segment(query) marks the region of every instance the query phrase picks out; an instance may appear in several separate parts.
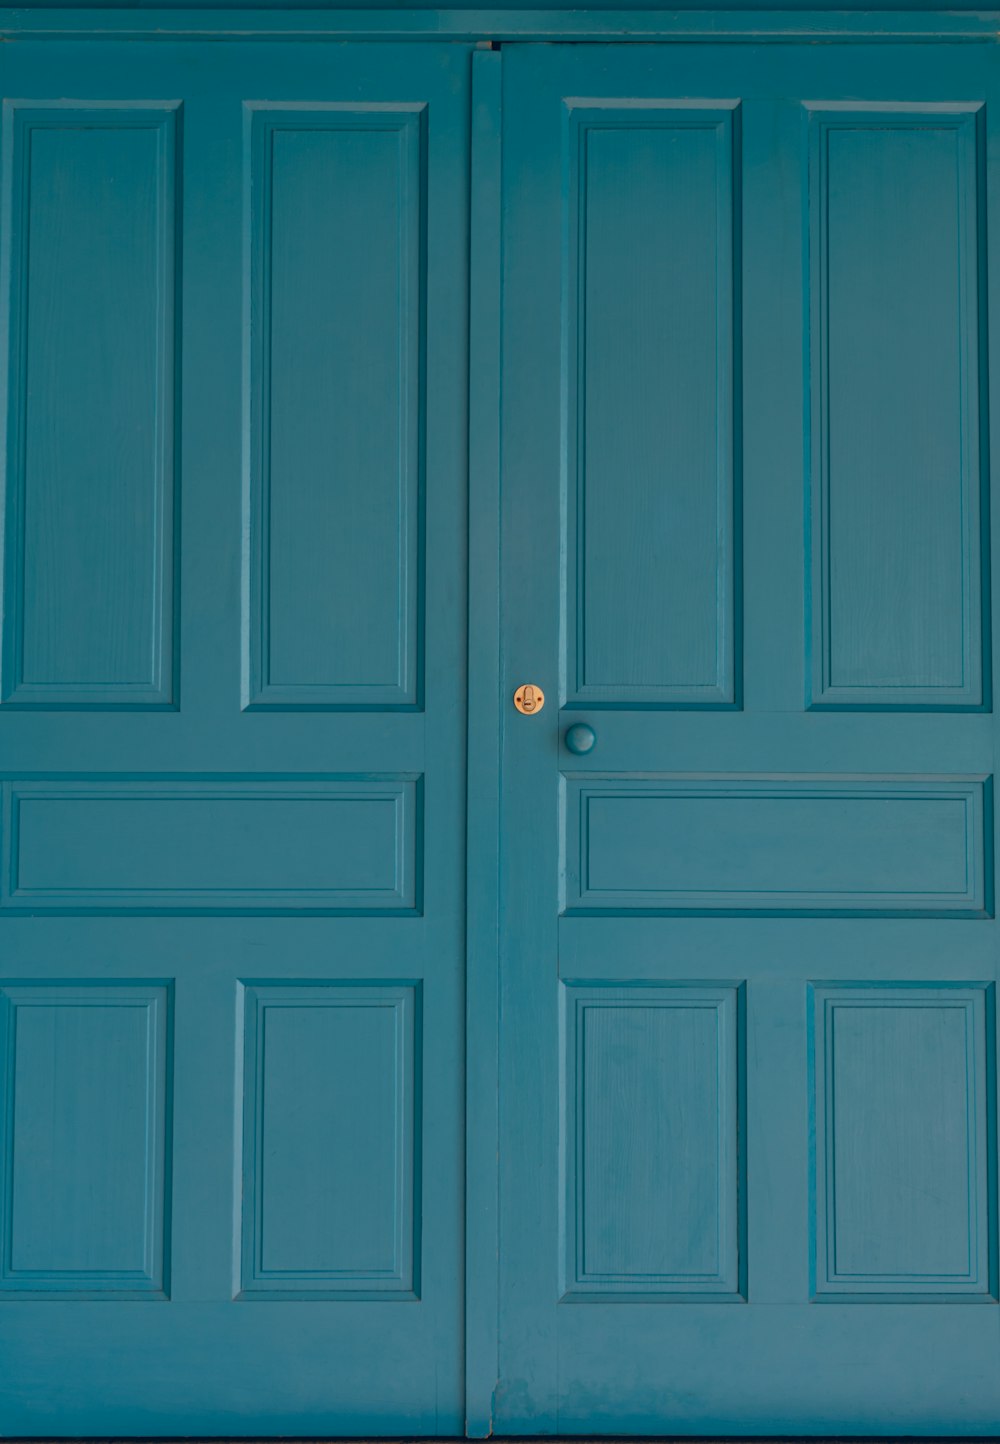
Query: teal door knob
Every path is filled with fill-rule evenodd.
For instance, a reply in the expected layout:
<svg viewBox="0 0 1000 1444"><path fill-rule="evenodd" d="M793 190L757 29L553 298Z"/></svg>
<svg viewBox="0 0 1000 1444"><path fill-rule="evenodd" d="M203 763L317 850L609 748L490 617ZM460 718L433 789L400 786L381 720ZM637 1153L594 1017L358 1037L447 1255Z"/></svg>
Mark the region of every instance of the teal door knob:
<svg viewBox="0 0 1000 1444"><path fill-rule="evenodd" d="M590 725L583 723L576 723L569 727L565 735L565 744L568 750L577 755L584 755L592 751L597 741L596 733Z"/></svg>

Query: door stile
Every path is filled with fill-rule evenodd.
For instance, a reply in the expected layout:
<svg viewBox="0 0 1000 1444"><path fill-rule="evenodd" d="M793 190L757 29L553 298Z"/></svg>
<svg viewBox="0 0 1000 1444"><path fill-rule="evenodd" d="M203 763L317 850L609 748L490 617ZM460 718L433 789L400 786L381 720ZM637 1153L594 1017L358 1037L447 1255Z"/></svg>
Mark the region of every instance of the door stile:
<svg viewBox="0 0 1000 1444"><path fill-rule="evenodd" d="M980 378L980 456L986 458L985 484L981 487L981 563L984 604L982 622L985 638L983 649L983 696L992 732L990 793L992 803L986 825L984 863L987 876L996 888L996 860L1000 853L1000 819L996 799L996 776L1000 761L1000 724L998 720L998 680L995 665L996 638L1000 637L1000 597L995 560L1000 554L1000 469L995 439L1000 435L1000 288L995 281L1000 272L1000 233L988 221L1000 212L1000 116L995 105L986 104L979 117L982 128L981 172L975 177L983 200L979 215L980 266L977 280L986 299L981 303L981 322L978 335ZM1000 1081L997 1073L996 1042L1000 1025L1000 1005L995 985L986 998L991 1014L988 1027L987 1086L994 1113L987 1158L990 1198L997 1198L998 1146L996 1119L1000 1117ZM997 1219L994 1211L991 1285L996 1291L998 1283Z"/></svg>
<svg viewBox="0 0 1000 1444"><path fill-rule="evenodd" d="M465 1420L467 1437L482 1438L491 1435L498 1368L498 1083L500 762L503 712L500 696L500 600L499 577L501 268L501 51L479 48L472 54L469 309L469 569L467 901L466 1110Z"/></svg>

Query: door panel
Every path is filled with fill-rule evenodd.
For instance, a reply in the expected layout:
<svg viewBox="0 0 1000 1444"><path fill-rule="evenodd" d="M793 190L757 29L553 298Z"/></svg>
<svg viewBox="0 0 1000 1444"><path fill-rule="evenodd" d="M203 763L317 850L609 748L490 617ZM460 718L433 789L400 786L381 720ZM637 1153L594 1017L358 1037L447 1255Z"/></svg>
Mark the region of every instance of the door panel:
<svg viewBox="0 0 1000 1444"><path fill-rule="evenodd" d="M810 705L850 707L976 707L983 701L983 594L980 559L983 489L980 301L986 260L981 241L982 104L809 105L809 243L811 500L810 602L813 621Z"/></svg>
<svg viewBox="0 0 1000 1444"><path fill-rule="evenodd" d="M0 64L2 87L6 484L0 754L3 758L0 1291L1 1427L11 1435L459 1433L461 1426L465 382L468 53L464 47L104 43L27 42Z"/></svg>
<svg viewBox="0 0 1000 1444"><path fill-rule="evenodd" d="M501 898L500 1374L497 1433L990 1433L997 1417L996 965L989 543L987 204L994 205L996 69L970 47L516 46L505 54L502 646L504 724ZM547 692L542 713L521 717L510 698L527 681ZM593 750L574 755L564 735L578 721L597 732Z"/></svg>
<svg viewBox="0 0 1000 1444"><path fill-rule="evenodd" d="M567 465L576 482L567 489L567 701L618 709L646 705L731 706L737 697L734 646L733 404L735 228L734 109L666 103L652 107L639 130L628 107L574 105L567 125L569 249L566 266L566 342L576 367L567 373ZM684 459L665 477L666 455ZM651 352L664 360L655 372L645 362Z"/></svg>
<svg viewBox="0 0 1000 1444"><path fill-rule="evenodd" d="M11 405L5 523L13 543L7 553L3 700L7 706L116 707L173 706L175 437L178 403L174 381L178 313L176 240L179 105L59 103L40 100L9 103L6 120ZM81 535L100 538L101 552L90 555L80 544Z"/></svg>
<svg viewBox="0 0 1000 1444"><path fill-rule="evenodd" d="M413 708L419 705L421 452L425 202L423 167L424 103L360 111L342 104L307 108L256 106L251 110L251 311L260 315L250 385L253 426L249 505L255 524L250 567L249 705L277 706ZM351 195L351 225L344 226L343 194ZM344 355L355 355L365 363L345 368ZM337 488L322 485L324 475L338 478Z"/></svg>

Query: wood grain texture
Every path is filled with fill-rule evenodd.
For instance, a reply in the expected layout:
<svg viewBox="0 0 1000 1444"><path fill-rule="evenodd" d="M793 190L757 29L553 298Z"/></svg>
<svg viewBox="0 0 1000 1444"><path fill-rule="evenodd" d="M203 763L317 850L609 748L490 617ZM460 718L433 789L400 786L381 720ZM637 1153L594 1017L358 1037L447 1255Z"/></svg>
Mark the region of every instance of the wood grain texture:
<svg viewBox="0 0 1000 1444"><path fill-rule="evenodd" d="M224 777L183 781L163 778L78 780L57 784L24 780L5 785L9 842L7 886L0 885L0 904L33 911L146 912L290 912L349 913L420 912L423 856L420 778L234 779Z"/></svg>
<svg viewBox="0 0 1000 1444"><path fill-rule="evenodd" d="M249 545L245 586L248 618L246 706L341 708L417 707L421 694L421 639L425 272L425 106L315 104L297 108L255 105L250 108L249 200L251 219L249 295L251 350L249 469L246 502Z"/></svg>
<svg viewBox="0 0 1000 1444"><path fill-rule="evenodd" d="M986 455L982 445L983 315L978 295L984 283L981 106L809 107L812 499L812 705L855 707L977 707L988 698L982 663L985 627L981 545Z"/></svg>
<svg viewBox="0 0 1000 1444"><path fill-rule="evenodd" d="M659 988L564 985L562 1000L564 1037L563 1120L566 1177L564 1184L566 1254L564 1300L722 1297L741 1298L739 1180L739 997L737 989L672 986Z"/></svg>
<svg viewBox="0 0 1000 1444"><path fill-rule="evenodd" d="M415 986L292 986L261 982L243 988L241 998L244 1027L244 1102L241 1298L418 1298L414 1228L419 1219L418 1164L419 1076L415 1051L419 1004Z"/></svg>
<svg viewBox="0 0 1000 1444"><path fill-rule="evenodd" d="M12 1437L445 1437L457 1435L995 1435L997 1279L994 840L985 428L986 348L998 119L995 25L939 18L944 46L924 19L524 14L495 20L522 37L629 35L622 46L523 44L470 56L468 14L320 15L98 16L85 47L65 40L74 15L0 17L0 33L47 36L0 47L0 90L26 113L57 111L84 246L50 219L56 160L39 150L43 228L16 236L65 255L106 300L115 255L128 308L94 323L122 335L121 361L149 315L151 215L173 218L175 303L182 509L169 699L66 692L0 706L0 927L8 966L4 1068L0 1431ZM831 396L831 665L850 696L813 694L812 303L815 297L810 115L836 134L828 167ZM46 344L71 322L77 364L64 397L40 376L53 436L94 389L68 274ZM105 536L99 516L59 543L37 617ZM121 123L125 114L172 118L173 166ZM141 435L150 365L141 356L120 386ZM122 546L91 584L102 608L129 568ZM146 516L139 486L112 506L107 536ZM135 590L105 640L144 629L146 594ZM509 698L529 678L548 693L542 714L518 717ZM11 535L61 535L30 498ZM6 129L7 237L15 238L14 127ZM572 722L598 733L593 757L564 746ZM166 1017L170 1048L153 1050L141 1019ZM474 156L470 151L469 67L477 72ZM117 243L99 258L93 236L112 221ZM66 610L69 639L98 621ZM146 242L121 244L137 211Z"/></svg>
<svg viewBox="0 0 1000 1444"><path fill-rule="evenodd" d="M646 777L592 774L566 778L566 911L678 911L876 915L990 916L993 907L988 842L993 827L991 779L870 777Z"/></svg>
<svg viewBox="0 0 1000 1444"><path fill-rule="evenodd" d="M984 46L687 43L682 45L513 45L504 53L502 695L529 677L564 705L528 719L505 713L501 860L499 1433L658 1436L991 1434L1000 1404L994 1325L996 1144L992 1039L998 954L994 897L996 724L990 713L989 659L984 350L996 330L981 277L997 256L981 207L994 204L997 70ZM709 272L731 236L739 297L740 706L650 705L635 682L641 665L668 657L677 632L706 641L716 616L703 580L710 472L707 419L718 413ZM828 260L822 295L831 356L830 507L836 697L814 691L815 463L816 133L828 131ZM604 491L591 546L606 574L592 635L619 699L577 688L577 590L567 587L581 434ZM739 1186L722 1208L714 1129L720 1085L707 1017L682 1004L730 988L746 1003L728 1071ZM586 367L580 389L573 342L576 114L588 124ZM738 117L739 184L711 203L712 148L706 132L671 125L696 114ZM814 994L860 1001L835 1014L830 1072L820 1071ZM680 556L666 526L680 477L697 475L697 506L683 517ZM576 723L597 732L593 753L573 753L565 738ZM838 1164L833 1195L817 1174L828 1155ZM820 1138L826 1095L835 1097L834 1125Z"/></svg>
<svg viewBox="0 0 1000 1444"><path fill-rule="evenodd" d="M9 1270L0 1262L0 1432L50 1437L450 1435L463 1429L464 962L469 45L264 46L95 42L0 48L0 220L1 312L26 301L29 373L0 375L6 457L24 460L26 510L15 519L8 506L18 470L6 469L8 557L25 537L26 676L53 683L48 705L19 694L1 706L0 932L6 984L17 993L13 1048L0 1061L14 1206ZM138 702L130 687L152 677L155 441L176 446L163 493L176 482L170 619L169 702ZM270 543L269 660L278 694L248 707L251 552ZM141 1028L147 997L166 988L172 1000L172 1063L168 1081ZM251 536L250 478L261 504L262 457L270 468L270 511ZM271 407L269 450L250 452L263 405ZM23 458L14 439L20 397L33 426ZM257 987L267 1025L257 1039L244 989ZM2 619L11 631L19 603L7 570ZM270 268L270 333L263 325L264 263ZM169 1094L169 1136L154 1111Z"/></svg>
<svg viewBox="0 0 1000 1444"><path fill-rule="evenodd" d="M567 106L565 341L569 473L565 585L568 701L597 706L734 706L738 699L737 659L739 538L736 531L739 442L735 396L739 359L739 108L655 102L603 106L572 103Z"/></svg>
<svg viewBox="0 0 1000 1444"><path fill-rule="evenodd" d="M179 162L179 106L6 103L2 112L7 181L2 210L9 302L5 314L9 369L4 575L3 703L40 708L156 708L176 705L174 580L176 287Z"/></svg>
<svg viewBox="0 0 1000 1444"><path fill-rule="evenodd" d="M899 988L871 985L815 988L816 1246L816 1297L858 1296L869 1300L899 1297L996 1297L996 1182L991 1160L994 1114L992 1082L995 1007L992 989Z"/></svg>
<svg viewBox="0 0 1000 1444"><path fill-rule="evenodd" d="M170 1131L172 1079L170 986L82 982L58 984L0 984L0 1028L3 1040L2 1089L2 1202L0 1293L15 1298L167 1299L169 1293Z"/></svg>

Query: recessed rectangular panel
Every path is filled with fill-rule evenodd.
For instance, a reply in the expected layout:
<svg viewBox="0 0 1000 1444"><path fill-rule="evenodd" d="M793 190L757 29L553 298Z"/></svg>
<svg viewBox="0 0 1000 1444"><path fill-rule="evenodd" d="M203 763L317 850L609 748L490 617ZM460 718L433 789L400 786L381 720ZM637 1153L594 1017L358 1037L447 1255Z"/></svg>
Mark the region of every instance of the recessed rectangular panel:
<svg viewBox="0 0 1000 1444"><path fill-rule="evenodd" d="M415 1297L417 1288L414 1248L417 1102L418 993L415 985L306 984L262 983L244 987L244 1112L242 1296L272 1298Z"/></svg>
<svg viewBox="0 0 1000 1444"><path fill-rule="evenodd" d="M167 1287L165 1238L169 1169L169 990L167 985L78 982L53 984L3 984L0 988L0 1040L4 1050L1 1117L3 1174L0 1294L12 1297L165 1297Z"/></svg>
<svg viewBox="0 0 1000 1444"><path fill-rule="evenodd" d="M993 906L985 852L991 832L991 781L985 778L784 776L744 777L587 774L566 777L565 906L566 912L759 912L987 916Z"/></svg>
<svg viewBox="0 0 1000 1444"><path fill-rule="evenodd" d="M981 439L985 292L981 249L983 106L855 106L810 107L810 395L812 447L812 705L857 708L974 708L989 704L983 660L988 618L979 552L988 460Z"/></svg>
<svg viewBox="0 0 1000 1444"><path fill-rule="evenodd" d="M568 102L569 158L565 303L568 473L566 590L568 699L604 707L733 706L737 700L736 593L734 474L737 440L734 403L738 350L738 108L735 102Z"/></svg>
<svg viewBox="0 0 1000 1444"><path fill-rule="evenodd" d="M11 852L2 907L37 911L415 912L419 906L418 865L419 778L382 777L354 779L244 780L100 780L56 783L25 781L8 784Z"/></svg>
<svg viewBox="0 0 1000 1444"><path fill-rule="evenodd" d="M4 111L3 249L7 266L9 383L7 397L2 699L6 705L39 708L169 707L175 703L173 570L176 187L178 105L7 102Z"/></svg>
<svg viewBox="0 0 1000 1444"><path fill-rule="evenodd" d="M563 991L564 1024L565 1298L712 1296L740 1296L740 1243L737 1121L739 1116L738 989L681 985L623 986L567 985Z"/></svg>
<svg viewBox="0 0 1000 1444"><path fill-rule="evenodd" d="M826 985L814 988L814 1032L816 1219L815 1289L818 1297L867 1296L992 1297L996 1295L995 1184L988 1157L994 1145L993 1100L993 987Z"/></svg>
<svg viewBox="0 0 1000 1444"><path fill-rule="evenodd" d="M293 708L413 708L420 704L421 522L423 446L424 172L423 105L250 107L249 246L250 389L247 516L249 533L245 705Z"/></svg>

